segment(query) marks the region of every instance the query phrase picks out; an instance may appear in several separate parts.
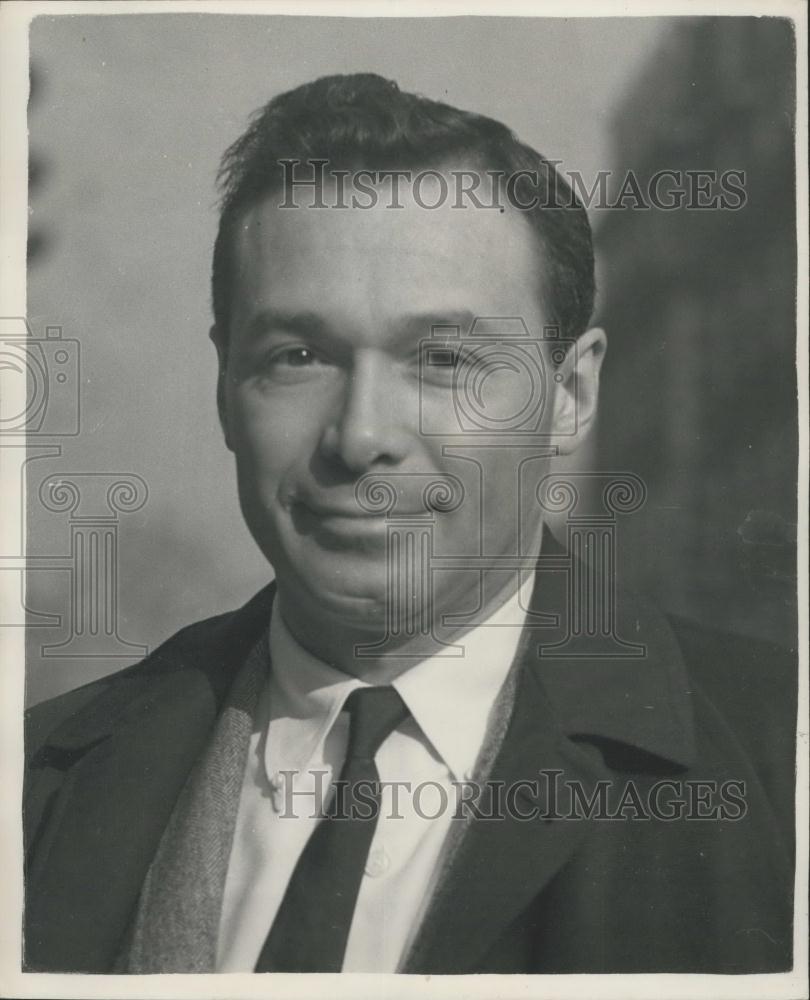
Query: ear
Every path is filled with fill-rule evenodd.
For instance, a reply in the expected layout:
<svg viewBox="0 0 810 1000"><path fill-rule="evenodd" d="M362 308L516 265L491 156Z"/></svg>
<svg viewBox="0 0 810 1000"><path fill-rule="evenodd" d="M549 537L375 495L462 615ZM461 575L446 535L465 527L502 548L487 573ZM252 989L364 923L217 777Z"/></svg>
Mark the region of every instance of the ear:
<svg viewBox="0 0 810 1000"><path fill-rule="evenodd" d="M230 432L225 391L227 372L227 344L226 339L215 323L210 329L209 336L217 351L218 363L218 371L216 395L218 413L227 448L233 452Z"/></svg>
<svg viewBox="0 0 810 1000"><path fill-rule="evenodd" d="M598 404L600 370L607 346L607 338L602 328L592 328L582 334L568 352L554 374L555 385L551 440L562 456L573 453L585 439L594 425Z"/></svg>

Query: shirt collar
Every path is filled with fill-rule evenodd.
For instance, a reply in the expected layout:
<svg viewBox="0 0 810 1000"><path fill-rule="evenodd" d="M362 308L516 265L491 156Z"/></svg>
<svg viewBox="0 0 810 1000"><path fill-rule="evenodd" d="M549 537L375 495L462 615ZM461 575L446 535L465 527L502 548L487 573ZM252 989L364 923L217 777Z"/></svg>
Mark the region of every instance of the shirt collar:
<svg viewBox="0 0 810 1000"><path fill-rule="evenodd" d="M460 656L435 656L420 662L392 681L420 728L458 781L470 778L489 723L490 712L515 656L525 619L533 581L530 574L519 590L487 620L455 642L463 648Z"/></svg>
<svg viewBox="0 0 810 1000"><path fill-rule="evenodd" d="M283 620L282 610L277 599L270 622L269 645L272 668L270 713L273 719L294 720L297 724L283 727L283 739L275 726L268 729L264 758L269 779L279 770L306 771L322 747L351 691L362 686L391 683L403 698L415 722L457 780L462 781L471 773L486 732L491 708L515 657L534 580L530 573L520 588L491 617L454 642L461 650L454 656L436 655L421 661L392 679L384 664L368 673L363 680L349 676L310 654L295 640Z"/></svg>
<svg viewBox="0 0 810 1000"><path fill-rule="evenodd" d="M269 689L269 715L272 720L285 720L295 724L283 726L283 737L278 726L269 726L264 757L268 778L281 769L302 772L307 770L333 726L349 693L364 682L343 673L312 655L295 640L283 620L278 597L270 620L269 637L270 660L272 665Z"/></svg>

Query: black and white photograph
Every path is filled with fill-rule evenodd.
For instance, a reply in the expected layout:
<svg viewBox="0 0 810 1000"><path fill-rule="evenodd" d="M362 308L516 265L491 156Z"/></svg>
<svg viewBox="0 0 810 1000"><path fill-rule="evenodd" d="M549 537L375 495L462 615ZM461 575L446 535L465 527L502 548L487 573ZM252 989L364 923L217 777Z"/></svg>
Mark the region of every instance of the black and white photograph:
<svg viewBox="0 0 810 1000"><path fill-rule="evenodd" d="M3 47L0 395L4 899L0 995L72 997L807 997L808 866L807 543L807 8L803 3L549 4L21 2L1 5Z"/></svg>

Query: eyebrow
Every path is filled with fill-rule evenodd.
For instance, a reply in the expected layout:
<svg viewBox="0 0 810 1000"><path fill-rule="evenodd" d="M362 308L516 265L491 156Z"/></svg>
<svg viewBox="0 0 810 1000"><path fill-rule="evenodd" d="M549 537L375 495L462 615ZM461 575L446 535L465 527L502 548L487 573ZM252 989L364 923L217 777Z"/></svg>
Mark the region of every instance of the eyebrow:
<svg viewBox="0 0 810 1000"><path fill-rule="evenodd" d="M310 310L290 310L268 307L259 311L248 324L248 335L252 338L259 338L275 330L282 330L315 340L336 339L344 340L340 330L321 314ZM462 336L468 332L475 319L475 314L467 309L450 308L446 310L438 309L403 314L395 319L390 328L390 336L385 339L395 342L436 335L454 336L454 326Z"/></svg>
<svg viewBox="0 0 810 1000"><path fill-rule="evenodd" d="M327 335L330 331L330 325L323 317L313 311L282 310L274 308L265 308L256 314L249 323L248 332L250 336L260 336L276 329L282 329L299 334L320 337Z"/></svg>
<svg viewBox="0 0 810 1000"><path fill-rule="evenodd" d="M472 312L466 309L437 310L408 314L399 319L396 324L397 331L401 334L409 334L418 333L422 336L426 337L431 335L435 328L457 327L460 335L467 333L474 322L475 316Z"/></svg>

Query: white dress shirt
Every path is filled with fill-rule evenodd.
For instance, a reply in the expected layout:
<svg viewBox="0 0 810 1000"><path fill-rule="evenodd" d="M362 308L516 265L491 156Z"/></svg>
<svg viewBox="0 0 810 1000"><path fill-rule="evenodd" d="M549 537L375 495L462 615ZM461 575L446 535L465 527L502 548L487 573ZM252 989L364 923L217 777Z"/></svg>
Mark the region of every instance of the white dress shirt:
<svg viewBox="0 0 810 1000"><path fill-rule="evenodd" d="M374 759L383 785L381 807L355 909L342 971L389 972L397 969L412 940L433 887L442 847L453 822L460 782L469 781L486 732L490 711L514 658L533 582L531 574L518 592L491 617L455 643L465 648L462 656L423 659L392 680L383 667L376 667L361 680L337 670L305 651L289 633L277 602L269 628L270 676L260 699L249 750L225 886L216 964L219 972L252 972L299 857L318 820L318 809L327 803L331 779L338 776L344 762L348 733L348 715L341 710L350 691L365 685L393 683L412 715L385 739ZM409 782L409 786L390 787L393 782Z"/></svg>

